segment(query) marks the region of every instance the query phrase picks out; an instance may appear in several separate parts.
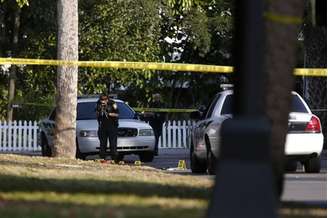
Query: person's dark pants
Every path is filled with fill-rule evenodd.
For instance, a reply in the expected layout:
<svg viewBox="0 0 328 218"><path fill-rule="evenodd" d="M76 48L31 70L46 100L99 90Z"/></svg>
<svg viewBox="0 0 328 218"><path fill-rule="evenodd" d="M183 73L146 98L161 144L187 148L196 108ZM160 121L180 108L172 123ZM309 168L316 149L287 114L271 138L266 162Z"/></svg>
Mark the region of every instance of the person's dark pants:
<svg viewBox="0 0 328 218"><path fill-rule="evenodd" d="M115 126L101 126L98 130L98 135L100 142L100 151L99 155L101 158L105 158L106 156L107 143L109 139L110 149L110 154L112 159L115 160L118 158L117 147L117 127Z"/></svg>
<svg viewBox="0 0 328 218"><path fill-rule="evenodd" d="M164 124L160 123L157 123L159 122L154 123L150 122L150 124L152 127L154 132L155 138L155 154L158 155L158 150L159 138L161 137L162 133L162 125Z"/></svg>
<svg viewBox="0 0 328 218"><path fill-rule="evenodd" d="M155 131L154 129L155 139L155 154L158 155L158 150L159 138L161 137L162 133L162 129L156 129Z"/></svg>

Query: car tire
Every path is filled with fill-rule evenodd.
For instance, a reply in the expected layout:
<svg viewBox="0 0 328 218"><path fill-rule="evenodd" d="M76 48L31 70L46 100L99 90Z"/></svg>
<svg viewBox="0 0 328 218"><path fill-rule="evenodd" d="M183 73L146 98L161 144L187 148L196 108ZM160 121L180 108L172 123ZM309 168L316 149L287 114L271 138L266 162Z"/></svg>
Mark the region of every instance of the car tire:
<svg viewBox="0 0 328 218"><path fill-rule="evenodd" d="M285 168L286 171L289 172L296 172L297 170L297 161L287 161Z"/></svg>
<svg viewBox="0 0 328 218"><path fill-rule="evenodd" d="M51 155L51 149L45 136L43 132L41 135L41 150L42 156L46 157L50 157Z"/></svg>
<svg viewBox="0 0 328 218"><path fill-rule="evenodd" d="M216 164L217 160L215 159L217 159L213 153L211 149L211 146L209 141L208 136L205 136L206 150L207 155L206 157L207 169L207 173L210 175L215 175L216 173Z"/></svg>
<svg viewBox="0 0 328 218"><path fill-rule="evenodd" d="M207 171L209 175L215 175L216 173L216 162L217 162L216 158L211 150L210 149L207 153Z"/></svg>
<svg viewBox="0 0 328 218"><path fill-rule="evenodd" d="M141 162L152 162L154 158L154 152L145 152L140 154L139 153L139 158Z"/></svg>
<svg viewBox="0 0 328 218"><path fill-rule="evenodd" d="M78 141L76 138L76 159L86 160L87 155L82 153L79 148Z"/></svg>
<svg viewBox="0 0 328 218"><path fill-rule="evenodd" d="M206 169L206 164L202 163L197 157L193 151L193 145L191 145L190 152L190 165L192 173L201 174L206 173L207 167Z"/></svg>
<svg viewBox="0 0 328 218"><path fill-rule="evenodd" d="M87 155L84 154L80 152L80 150L77 145L76 154L76 159L86 160Z"/></svg>
<svg viewBox="0 0 328 218"><path fill-rule="evenodd" d="M304 162L304 168L306 173L319 173L321 168L320 155L319 157L315 157L307 160Z"/></svg>

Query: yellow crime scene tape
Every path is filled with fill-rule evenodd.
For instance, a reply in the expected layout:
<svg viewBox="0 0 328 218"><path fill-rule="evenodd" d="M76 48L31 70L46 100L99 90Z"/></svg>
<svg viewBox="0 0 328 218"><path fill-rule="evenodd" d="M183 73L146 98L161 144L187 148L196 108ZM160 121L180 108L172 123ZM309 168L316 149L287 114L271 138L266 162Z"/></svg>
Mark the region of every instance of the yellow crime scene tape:
<svg viewBox="0 0 328 218"><path fill-rule="evenodd" d="M271 12L265 12L264 15L264 17L268 20L279 23L283 24L292 25L297 25L302 24L303 20L302 17L279 14Z"/></svg>
<svg viewBox="0 0 328 218"><path fill-rule="evenodd" d="M179 113L190 113L198 110L196 109L185 109L169 108L145 108L133 107L134 110L138 112L162 112Z"/></svg>
<svg viewBox="0 0 328 218"><path fill-rule="evenodd" d="M173 71L203 72L212 73L229 73L233 72L233 67L227 66L208 65L194 64L167 63L147 62L138 62L116 61L73 61L57 60L35 59L11 58L0 58L0 64L28 65L40 65L63 66L73 66L86 67L105 68L128 69L150 70Z"/></svg>
<svg viewBox="0 0 328 218"><path fill-rule="evenodd" d="M229 66L208 65L196 64L165 63L149 62L136 62L114 61L69 61L61 60L39 59L12 58L11 58L0 58L0 65L40 65L63 66L70 66L89 67L106 68L127 69L150 70L173 71L185 71L189 72L210 73L233 73L233 67ZM327 77L327 69L323 68L298 68L294 70L294 75L299 76L314 76Z"/></svg>
<svg viewBox="0 0 328 218"><path fill-rule="evenodd" d="M190 113L196 111L198 110L196 109L186 109L168 108L153 108L135 107L131 107L137 112L160 112L177 113ZM13 103L13 105L21 105L34 106L43 107L54 108L55 106L56 105L48 104L37 103L29 102L21 103L15 102L17 103Z"/></svg>
<svg viewBox="0 0 328 218"><path fill-rule="evenodd" d="M327 75L327 69L323 68L298 68L294 69L294 75L297 76L311 76L322 77L326 77Z"/></svg>

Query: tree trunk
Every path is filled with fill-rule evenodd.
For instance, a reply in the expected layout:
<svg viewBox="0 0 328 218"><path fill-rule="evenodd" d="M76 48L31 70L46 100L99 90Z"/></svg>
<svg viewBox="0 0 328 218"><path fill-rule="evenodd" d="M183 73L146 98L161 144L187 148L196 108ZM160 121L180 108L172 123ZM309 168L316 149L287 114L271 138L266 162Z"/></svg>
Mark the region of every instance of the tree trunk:
<svg viewBox="0 0 328 218"><path fill-rule="evenodd" d="M266 106L265 111L272 124L271 137L273 171L277 186L277 191L278 195L281 195L283 188L283 178L285 157L284 153L285 149L285 142L288 125L288 118L290 110L291 100L291 92L293 88L293 69L296 63L296 54L295 56L297 37L303 15L304 2L299 0L291 0L289 1L277 0L275 1L269 1L267 13L266 30L267 39L266 44L266 65L267 79L265 87L266 87L266 98L265 96ZM285 17L298 17L300 22L291 22Z"/></svg>
<svg viewBox="0 0 328 218"><path fill-rule="evenodd" d="M77 95L78 70L77 66L59 66L57 70L57 87L56 106L56 120L54 140L54 146L52 150L52 156L57 157L63 157L74 158L76 151L76 117ZM57 6L58 30L57 55L59 60L78 60L78 0L58 0Z"/></svg>
<svg viewBox="0 0 328 218"><path fill-rule="evenodd" d="M15 88L17 65L12 65L10 69L9 81L8 98L8 108L7 119L8 121L12 121L13 119L13 109L12 105L15 95ZM20 7L17 6L17 8L14 15L13 37L12 46L12 51L10 55L15 57L17 54L17 50L19 38L20 20L21 11Z"/></svg>

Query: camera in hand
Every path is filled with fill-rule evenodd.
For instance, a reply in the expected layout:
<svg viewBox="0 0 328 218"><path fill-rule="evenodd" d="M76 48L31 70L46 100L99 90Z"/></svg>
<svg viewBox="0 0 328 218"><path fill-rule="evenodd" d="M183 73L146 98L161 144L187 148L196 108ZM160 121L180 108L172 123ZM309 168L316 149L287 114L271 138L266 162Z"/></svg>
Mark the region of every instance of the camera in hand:
<svg viewBox="0 0 328 218"><path fill-rule="evenodd" d="M108 113L109 109L108 108L108 104L106 102L102 101L101 100L99 107L98 105L98 110L103 117L104 114L107 118L108 117Z"/></svg>

